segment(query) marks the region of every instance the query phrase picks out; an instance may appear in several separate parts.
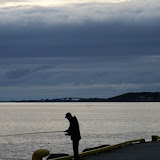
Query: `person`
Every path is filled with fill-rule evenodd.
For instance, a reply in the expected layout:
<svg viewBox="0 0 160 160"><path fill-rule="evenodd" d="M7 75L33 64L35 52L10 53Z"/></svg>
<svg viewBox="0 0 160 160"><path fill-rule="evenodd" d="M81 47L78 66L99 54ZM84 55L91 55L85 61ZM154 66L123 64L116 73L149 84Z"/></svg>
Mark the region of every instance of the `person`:
<svg viewBox="0 0 160 160"><path fill-rule="evenodd" d="M73 144L74 160L79 160L78 151L79 153L78 149L79 151L79 142L81 138L80 132L79 125L77 118L70 113L67 113L65 117L66 118L67 118L70 123L70 124L69 128L64 132L68 132L65 134L71 136L72 144Z"/></svg>

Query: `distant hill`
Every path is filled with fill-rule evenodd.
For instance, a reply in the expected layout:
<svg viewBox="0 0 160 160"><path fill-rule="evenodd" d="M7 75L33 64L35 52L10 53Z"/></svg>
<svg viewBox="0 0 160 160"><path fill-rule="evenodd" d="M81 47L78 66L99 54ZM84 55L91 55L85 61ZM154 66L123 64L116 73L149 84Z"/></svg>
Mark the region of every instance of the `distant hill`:
<svg viewBox="0 0 160 160"><path fill-rule="evenodd" d="M160 93L158 92L134 92L136 93L132 92L131 93L127 93L117 96L110 98L107 99L108 102L160 102Z"/></svg>
<svg viewBox="0 0 160 160"><path fill-rule="evenodd" d="M65 98L53 99L49 99L33 100L23 100L15 101L17 100L6 101L4 102L22 102L26 103L24 102L160 102L160 93L158 92L129 92L131 93L127 93L110 98ZM3 101L0 101L1 102L3 102L5 101Z"/></svg>

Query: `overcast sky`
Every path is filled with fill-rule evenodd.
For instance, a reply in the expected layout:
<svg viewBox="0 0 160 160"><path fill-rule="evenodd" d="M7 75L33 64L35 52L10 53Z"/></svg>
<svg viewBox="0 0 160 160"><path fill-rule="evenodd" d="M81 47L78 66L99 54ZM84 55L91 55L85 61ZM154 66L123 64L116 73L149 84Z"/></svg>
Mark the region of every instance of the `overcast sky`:
<svg viewBox="0 0 160 160"><path fill-rule="evenodd" d="M129 92L139 92L143 91L156 92L160 92L160 75L159 71L160 65L160 0L47 0L24 0L20 2L19 0L1 0L0 3L0 93L0 100L9 100L58 98L69 97L101 97L106 98Z"/></svg>

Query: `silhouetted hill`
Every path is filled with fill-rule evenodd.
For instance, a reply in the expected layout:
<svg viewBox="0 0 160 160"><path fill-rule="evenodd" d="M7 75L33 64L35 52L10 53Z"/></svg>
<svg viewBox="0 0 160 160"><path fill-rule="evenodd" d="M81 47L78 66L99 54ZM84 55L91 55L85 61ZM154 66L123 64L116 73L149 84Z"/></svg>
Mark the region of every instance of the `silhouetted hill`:
<svg viewBox="0 0 160 160"><path fill-rule="evenodd" d="M132 93L128 93L120 95L115 97L109 98L106 100L109 102L160 102L160 93L158 92L138 92L134 93L130 92Z"/></svg>

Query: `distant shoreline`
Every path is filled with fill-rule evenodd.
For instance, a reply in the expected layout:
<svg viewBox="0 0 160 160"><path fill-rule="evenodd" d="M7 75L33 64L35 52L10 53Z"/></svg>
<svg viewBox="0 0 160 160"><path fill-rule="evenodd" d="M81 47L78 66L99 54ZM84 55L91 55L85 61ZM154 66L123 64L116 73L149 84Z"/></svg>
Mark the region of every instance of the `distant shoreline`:
<svg viewBox="0 0 160 160"><path fill-rule="evenodd" d="M160 102L160 93L158 92L129 92L131 93L127 93L110 98L65 98L53 99L49 99L33 100L16 100L4 101L0 101L0 103L9 102L15 102L20 103L18 102L24 103L35 102L45 102L43 103L50 102Z"/></svg>
<svg viewBox="0 0 160 160"><path fill-rule="evenodd" d="M124 102L120 101L114 101L116 102L112 101L93 101L95 102L91 101L84 101L86 102L80 101L82 102L74 101L69 101L65 102L67 101L57 102L53 102L55 101L48 102L34 101L35 102L29 101L24 101L26 102L20 101L0 101L0 103L106 103L104 102L109 103L135 103L133 102L138 103L145 103L143 102L152 103L159 103L160 101L122 101Z"/></svg>

